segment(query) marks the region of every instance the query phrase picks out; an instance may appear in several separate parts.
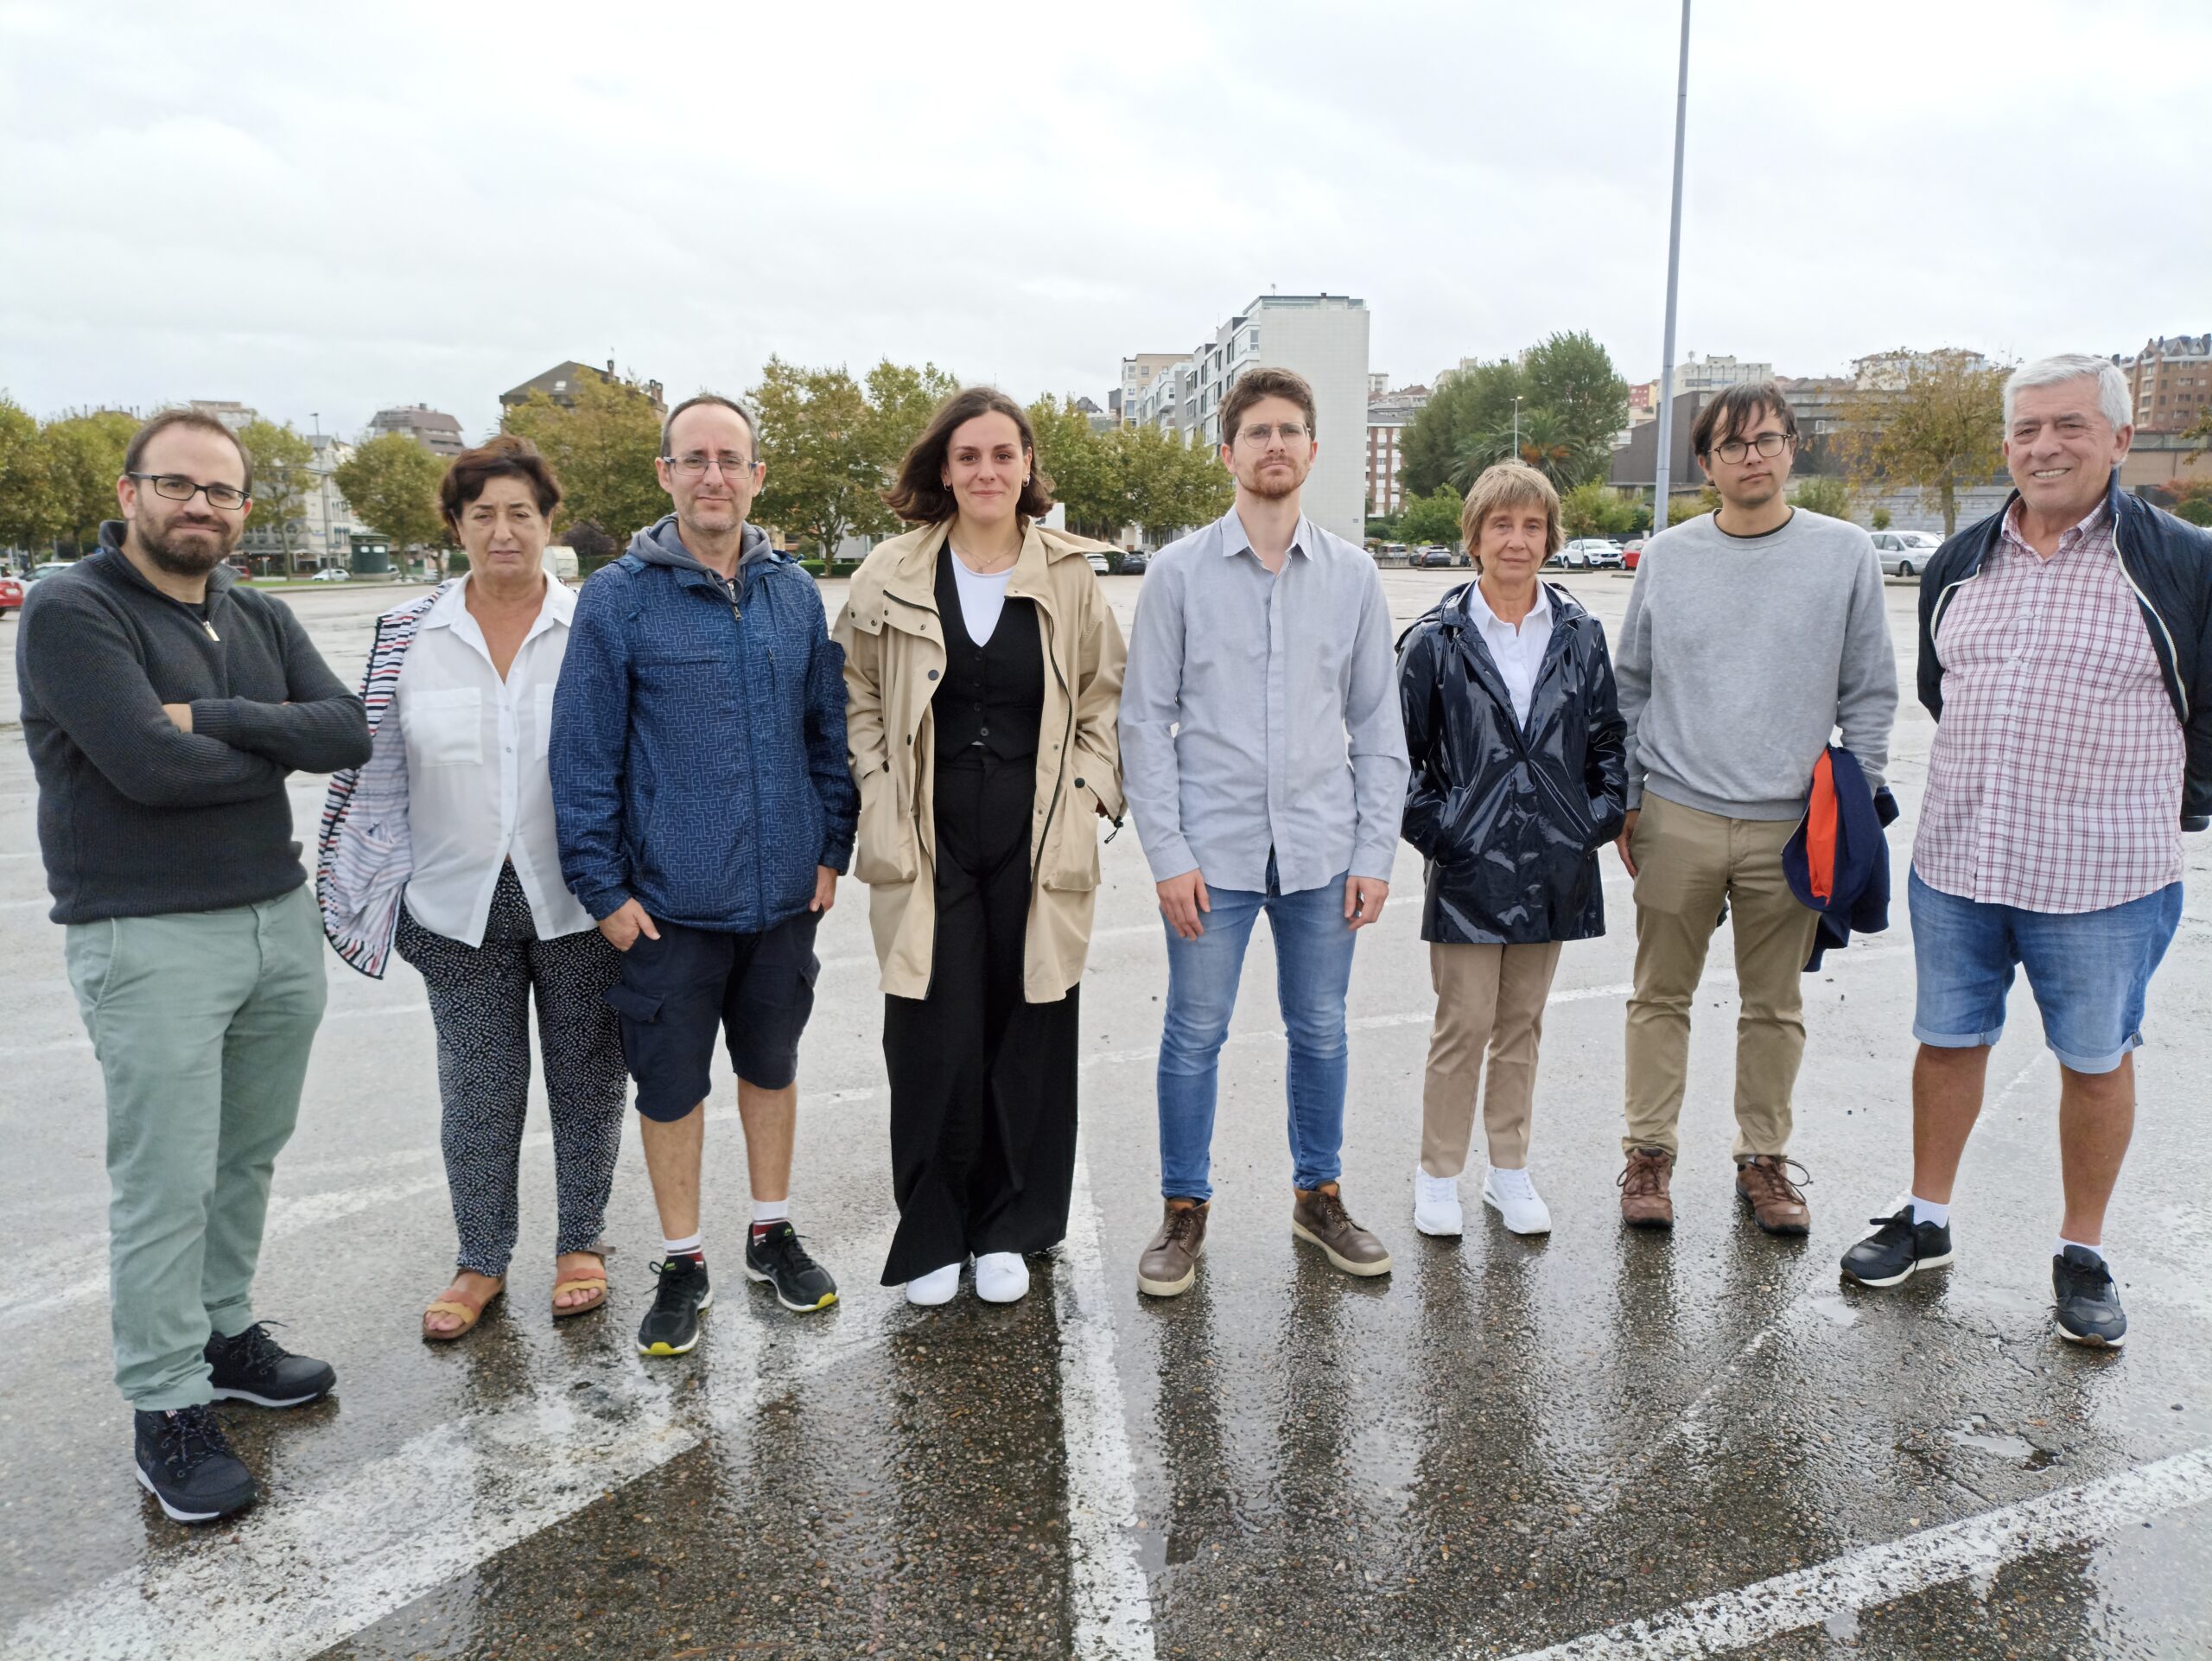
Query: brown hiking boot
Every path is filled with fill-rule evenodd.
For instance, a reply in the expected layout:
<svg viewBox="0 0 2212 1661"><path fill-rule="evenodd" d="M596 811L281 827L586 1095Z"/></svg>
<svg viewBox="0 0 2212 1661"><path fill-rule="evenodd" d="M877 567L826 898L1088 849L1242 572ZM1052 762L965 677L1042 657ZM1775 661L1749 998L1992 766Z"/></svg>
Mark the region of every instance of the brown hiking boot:
<svg viewBox="0 0 2212 1661"><path fill-rule="evenodd" d="M1675 1220L1669 1190L1673 1155L1657 1148L1639 1148L1630 1154L1625 1169L1616 1183L1622 1189L1621 1209L1624 1223L1637 1228L1671 1229Z"/></svg>
<svg viewBox="0 0 2212 1661"><path fill-rule="evenodd" d="M1758 1224L1765 1232L1802 1236L1809 1231L1809 1209L1800 1189L1789 1180L1789 1169L1795 1168L1798 1183L1810 1180L1802 1166L1783 1155L1760 1155L1738 1165L1735 1185L1738 1196L1752 1207Z"/></svg>
<svg viewBox="0 0 2212 1661"><path fill-rule="evenodd" d="M1391 1256L1377 1238L1352 1219L1344 1206L1338 1185L1332 1182L1310 1191L1296 1190L1292 1224L1294 1236L1319 1247L1334 1268L1356 1276L1375 1276L1389 1273L1393 1267Z"/></svg>
<svg viewBox="0 0 2212 1661"><path fill-rule="evenodd" d="M1174 1296L1186 1290L1194 1280L1198 1256L1202 1251L1210 1202L1166 1200L1162 1224L1147 1244L1139 1260L1138 1283L1141 1293L1157 1297Z"/></svg>

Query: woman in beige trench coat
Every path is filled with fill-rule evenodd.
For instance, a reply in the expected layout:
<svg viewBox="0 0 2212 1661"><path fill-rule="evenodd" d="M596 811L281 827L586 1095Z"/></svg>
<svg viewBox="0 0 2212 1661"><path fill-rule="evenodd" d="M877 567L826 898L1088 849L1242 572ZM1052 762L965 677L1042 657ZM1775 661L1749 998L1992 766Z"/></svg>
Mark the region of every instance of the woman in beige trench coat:
<svg viewBox="0 0 2212 1661"><path fill-rule="evenodd" d="M1076 1155L1078 996L1099 873L1099 819L1122 812L1116 722L1125 644L1084 554L1098 545L1037 524L1052 504L1024 411L1004 394L977 387L947 400L906 458L887 502L918 528L876 547L859 570L834 634L846 653L849 751L861 802L855 874L870 887L870 916L886 1000L884 1045L892 1095L893 1186L901 1217L882 1278L920 1305L949 1301L971 1255L980 1298L1013 1302L1029 1287L1025 1258L1065 1237Z"/></svg>

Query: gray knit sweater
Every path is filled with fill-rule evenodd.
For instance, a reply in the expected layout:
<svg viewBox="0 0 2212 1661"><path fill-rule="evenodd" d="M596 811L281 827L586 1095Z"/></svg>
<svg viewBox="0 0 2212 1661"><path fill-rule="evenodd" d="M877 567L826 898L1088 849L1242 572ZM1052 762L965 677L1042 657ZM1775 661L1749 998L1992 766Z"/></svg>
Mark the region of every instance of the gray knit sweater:
<svg viewBox="0 0 2212 1661"><path fill-rule="evenodd" d="M147 581L120 551L120 525L104 525L100 552L31 586L18 627L16 659L24 734L39 788L38 830L57 923L228 908L279 897L306 882L284 783L290 771L324 772L365 762L371 746L361 702L334 677L288 605L248 589L236 589L227 569L212 574L204 610L169 598ZM162 704L188 703L194 730L180 731Z"/></svg>
<svg viewBox="0 0 2212 1661"><path fill-rule="evenodd" d="M1643 552L1614 658L1620 706L1628 728L1628 804L1637 805L1645 787L1669 802L1740 819L1794 819L1802 813L1815 760L1832 740L1852 750L1873 787L1883 784L1898 695L1895 652L1888 630L1878 560L1867 533L1852 524L1798 509L1782 528L1762 538L1732 538L1704 515L1655 536Z"/></svg>

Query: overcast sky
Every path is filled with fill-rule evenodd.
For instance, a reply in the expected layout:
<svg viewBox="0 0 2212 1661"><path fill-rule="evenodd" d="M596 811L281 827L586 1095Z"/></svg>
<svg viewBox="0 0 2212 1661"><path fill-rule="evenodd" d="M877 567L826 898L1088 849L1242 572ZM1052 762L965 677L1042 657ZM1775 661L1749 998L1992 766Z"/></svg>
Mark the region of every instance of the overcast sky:
<svg viewBox="0 0 2212 1661"><path fill-rule="evenodd" d="M1358 295L1372 310L1371 367L1414 382L1465 356L1507 354L1555 329L1591 329L1634 380L1660 360L1678 11L1672 0L1347 4L783 4L657 5L0 3L0 386L35 412L213 397L351 435L380 406L423 401L488 430L499 391L566 358L617 362L680 393L747 388L771 353L807 365L926 360L1014 391L1106 393L1126 353L1187 349L1268 288ZM2212 329L2212 213L2205 117L2212 4L2064 0L1696 0L1678 348L1771 360L1783 373L1834 372L1870 350L1960 345L2004 356L2134 349L2150 334Z"/></svg>

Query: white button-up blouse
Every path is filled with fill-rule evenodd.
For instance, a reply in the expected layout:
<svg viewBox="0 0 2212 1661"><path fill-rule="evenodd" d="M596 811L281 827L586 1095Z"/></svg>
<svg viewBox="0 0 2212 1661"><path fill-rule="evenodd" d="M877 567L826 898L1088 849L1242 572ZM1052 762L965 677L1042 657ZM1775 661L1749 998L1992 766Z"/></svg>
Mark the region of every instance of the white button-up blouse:
<svg viewBox="0 0 2212 1661"><path fill-rule="evenodd" d="M548 939L594 926L593 918L562 882L547 759L554 693L565 652L575 595L548 574L543 607L502 681L480 627L466 606L466 581L449 590L425 617L404 661L387 718L399 719L406 751L412 868L404 901L416 922L434 932L480 947L501 865L511 861L531 908L538 939Z"/></svg>

